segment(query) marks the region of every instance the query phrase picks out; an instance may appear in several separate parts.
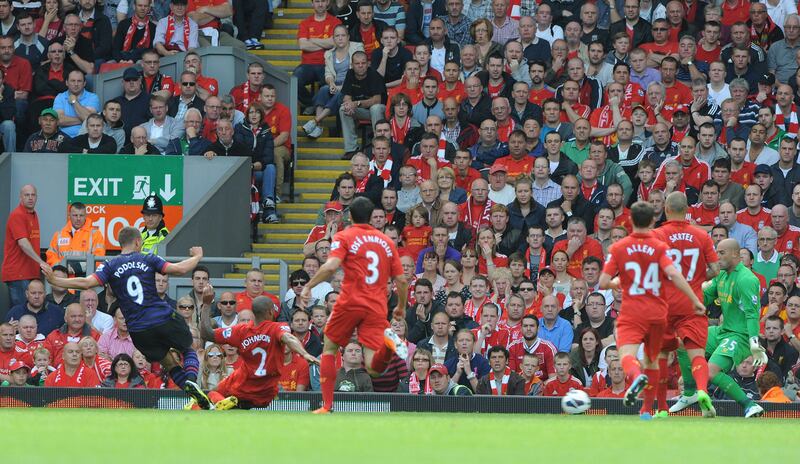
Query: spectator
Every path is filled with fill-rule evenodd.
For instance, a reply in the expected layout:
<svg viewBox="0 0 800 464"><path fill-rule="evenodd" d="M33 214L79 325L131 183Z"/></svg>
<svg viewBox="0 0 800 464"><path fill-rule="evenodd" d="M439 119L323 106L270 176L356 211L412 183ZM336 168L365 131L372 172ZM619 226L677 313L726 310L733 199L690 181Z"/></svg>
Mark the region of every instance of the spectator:
<svg viewBox="0 0 800 464"><path fill-rule="evenodd" d="M568 239L557 243L553 248L553 253L560 250L565 250L570 258L568 269L569 274L576 278L581 276L582 260L589 256L603 258L602 247L599 242L592 238L587 236L587 228L586 223L582 218L578 217L574 215L568 220L567 235Z"/></svg>
<svg viewBox="0 0 800 464"><path fill-rule="evenodd" d="M623 398L628 387L623 369L619 360L617 359L611 359L608 363L607 372L607 376L610 381L607 385L604 381L605 388L600 390L595 396L599 398ZM594 390L595 384L593 381L592 386L592 390Z"/></svg>
<svg viewBox="0 0 800 464"><path fill-rule="evenodd" d="M187 15L187 4L188 0L171 0L170 5L170 14L162 18L158 21L153 42L157 53L162 56L167 56L195 49L199 47L198 37L199 29L197 22Z"/></svg>
<svg viewBox="0 0 800 464"><path fill-rule="evenodd" d="M28 11L21 11L17 16L17 25L19 28L20 34L14 43L15 50L15 54L28 60L31 65L31 67L35 69L39 67L44 56L48 41L38 34L34 24L34 19Z"/></svg>
<svg viewBox="0 0 800 464"><path fill-rule="evenodd" d="M266 19L271 5L265 2L250 0L244 0L237 3L233 11L233 22L238 30L238 36L239 41L243 42L248 50L260 50L264 49L264 45L260 42L266 23Z"/></svg>
<svg viewBox="0 0 800 464"><path fill-rule="evenodd" d="M225 30L226 26L220 21L229 18L233 17L233 8L230 1L224 0L207 0L205 1L194 1L187 7L186 15L197 23L199 32L198 38L199 46L205 47L210 46L229 46L243 48L254 43L252 42L246 44L233 37ZM262 19L265 15L262 12Z"/></svg>
<svg viewBox="0 0 800 464"><path fill-rule="evenodd" d="M122 107L119 101L115 100L107 100L103 106L103 112L99 115L101 118L100 132L103 136L94 140L101 141L100 145L106 147L101 150L112 150L111 142L115 151L97 151L97 153L117 153L125 144L125 130L121 119L122 111ZM90 115L80 128L79 135L76 140L88 132L87 123L93 117ZM110 141L103 142L106 136L110 137Z"/></svg>
<svg viewBox="0 0 800 464"><path fill-rule="evenodd" d="M0 326L0 382L9 380L10 369L13 364L18 361L18 356L23 361L27 363L31 363L31 359L29 359L27 352L23 353L18 353L15 344L15 327L10 323L2 323Z"/></svg>
<svg viewBox="0 0 800 464"><path fill-rule="evenodd" d="M401 393L420 394L431 394L431 389L427 382L427 374L433 362L431 353L424 349L416 349L411 357L411 371L408 379L401 379L399 386L397 391Z"/></svg>
<svg viewBox="0 0 800 464"><path fill-rule="evenodd" d="M445 366L440 363L436 363L430 368L426 382L430 387L432 394L450 396L472 396L471 391L466 387L455 382L451 379Z"/></svg>
<svg viewBox="0 0 800 464"><path fill-rule="evenodd" d="M30 104L29 114L26 118L30 128L36 127L36 119L41 110L51 106L56 95L67 90L66 81L68 74L73 68L71 64L67 65L64 60L64 45L58 42L51 42L47 48L47 60L40 66L35 69L33 90L34 98L31 99Z"/></svg>
<svg viewBox="0 0 800 464"><path fill-rule="evenodd" d="M728 236L737 240L741 247L749 249L753 254L757 253L757 235L753 228L747 225L737 222L736 210L733 204L728 201L723 201L719 207L719 223L727 228Z"/></svg>
<svg viewBox="0 0 800 464"><path fill-rule="evenodd" d="M373 391L372 381L367 371L363 367L363 357L361 345L354 341L345 346L342 356L342 367L338 370L336 378L335 387L335 391L354 392L369 392Z"/></svg>
<svg viewBox="0 0 800 464"><path fill-rule="evenodd" d="M234 139L248 147L252 150L254 160L252 168L256 184L260 186L264 212L275 207L275 182L276 178L273 139L270 129L264 121L264 111L260 105L251 105L247 111L247 118L245 122L237 125L234 129ZM268 222L278 219L276 214L273 218L266 215L263 219Z"/></svg>
<svg viewBox="0 0 800 464"><path fill-rule="evenodd" d="M515 341L512 341L509 346L510 359L509 364L513 371L518 371L525 353L531 353L536 354L540 361L540 367L536 374L540 378L553 378L555 374L554 365L554 357L557 352L555 346L549 342L538 338L538 321L536 317L532 315L526 315L522 317L520 333L521 337Z"/></svg>
<svg viewBox="0 0 800 464"><path fill-rule="evenodd" d="M784 338L786 323L781 317L774 315L768 317L764 323L763 330L764 336L761 340L761 345L766 349L769 359L779 368L777 373L781 382L783 382L796 364L798 359L798 351L788 342Z"/></svg>
<svg viewBox="0 0 800 464"><path fill-rule="evenodd" d="M67 90L56 96L53 104L53 108L58 114L58 123L64 133L70 137L77 136L81 126L89 115L97 112L100 107L100 102L97 95L85 90L86 83L84 73L78 70L74 70L69 73L67 81Z"/></svg>
<svg viewBox="0 0 800 464"><path fill-rule="evenodd" d="M149 99L149 104L150 112L153 116L149 121L140 125L147 133L147 137L148 143L156 147L161 154L165 154L171 140L182 137L184 133L184 129L181 123L167 114L167 100L159 95L151 95Z"/></svg>
<svg viewBox="0 0 800 464"><path fill-rule="evenodd" d="M777 375L771 371L767 371L757 378L756 382L761 396L762 401L774 403L790 403L792 402L786 395L781 388L781 382Z"/></svg>
<svg viewBox="0 0 800 464"><path fill-rule="evenodd" d="M374 19L383 22L388 26L395 28L399 40L403 40L406 29L406 13L407 5L393 0L375 0L373 8Z"/></svg>
<svg viewBox="0 0 800 464"><path fill-rule="evenodd" d="M386 88L394 88L401 84L407 62L414 61L410 51L399 45L398 31L391 26L384 29L381 35L381 47L373 51L370 61L372 69L382 76L385 83Z"/></svg>
<svg viewBox="0 0 800 464"><path fill-rule="evenodd" d="M259 296L265 296L272 300L276 307L280 307L280 302L278 298L263 289L263 282L264 276L262 271L258 269L252 269L247 272L245 280L245 290L236 294L237 307L237 311L241 313L242 310L248 309L252 309L252 300Z"/></svg>
<svg viewBox="0 0 800 464"><path fill-rule="evenodd" d="M99 301L97 293L93 290L87 290L80 292L79 303L84 312L89 325L101 334L111 330L114 324L114 318L107 314L97 310Z"/></svg>
<svg viewBox="0 0 800 464"><path fill-rule="evenodd" d="M445 0L434 0L429 2L425 0L412 0L409 4L407 12L407 19L404 37L405 42L411 45L425 44L426 38L430 37L429 27L432 19L446 15ZM425 11L431 11L431 13L425 13Z"/></svg>
<svg viewBox="0 0 800 464"><path fill-rule="evenodd" d="M217 96L219 91L219 86L217 80L211 77L205 76L202 73L202 63L198 54L193 51L186 53L184 60L184 71L190 71L195 73L197 86L196 87L197 95L204 101L210 96Z"/></svg>
<svg viewBox="0 0 800 464"><path fill-rule="evenodd" d="M3 100L1 118L4 122L16 118L20 123L26 120L29 95L32 89L32 77L33 73L31 63L26 59L14 54L14 38L10 36L0 36L0 79L0 85L4 84L2 92ZM9 138L7 127L4 131L4 143L7 151L16 150L16 146L9 143L16 141ZM6 90L6 86L11 87Z"/></svg>
<svg viewBox="0 0 800 464"><path fill-rule="evenodd" d="M188 109L193 108L199 111L202 117L205 105L203 100L199 96L197 91L198 87L197 82L197 77L192 71L184 71L180 76L180 93L169 98L167 115L178 121L183 121Z"/></svg>
<svg viewBox="0 0 800 464"><path fill-rule="evenodd" d="M22 151L26 152L53 153L67 153L75 151L70 137L62 131L58 129L59 114L51 108L46 108L41 111L39 118L39 123L41 130L31 135L28 139Z"/></svg>
<svg viewBox="0 0 800 464"><path fill-rule="evenodd" d="M264 68L260 63L254 62L248 65L247 73L248 79L243 83L231 89L230 93L236 103L236 109L243 112L252 104L256 103L259 100L264 79Z"/></svg>
<svg viewBox="0 0 800 464"><path fill-rule="evenodd" d="M539 332L541 339L549 342L556 347L557 352L569 352L572 344L574 335L571 323L565 319L559 316L560 305L558 299L552 295L547 295L542 298L541 305L542 316L539 321Z"/></svg>
<svg viewBox="0 0 800 464"><path fill-rule="evenodd" d="M218 328L225 328L232 327L238 324L238 316L235 296L233 292L224 292L220 294L220 298L217 302L217 309L220 315L213 318L214 322Z"/></svg>
<svg viewBox="0 0 800 464"><path fill-rule="evenodd" d="M78 343L82 353L82 360L85 365L93 369L98 378L107 378L111 371L111 361L105 358L98 356L98 348L97 341L90 336L84 336Z"/></svg>
<svg viewBox="0 0 800 464"><path fill-rule="evenodd" d="M798 66L795 56L798 49L800 49L800 18L796 15L787 15L783 24L784 38L773 43L767 52L767 65L769 72L774 74L778 82L787 83L795 75Z"/></svg>
<svg viewBox="0 0 800 464"><path fill-rule="evenodd" d="M604 347L615 343L614 328L614 321L606 315L607 305L607 301L605 296L598 292L592 292L587 296L586 309L587 320L576 327L574 340L572 346L573 349L578 349L579 342L583 342L581 335L585 329L593 329L597 331L599 337L598 342Z"/></svg>
<svg viewBox="0 0 800 464"><path fill-rule="evenodd" d="M116 140L112 137L103 133L104 125L105 124L103 116L99 114L91 113L84 122L81 131L85 128L85 133L77 136L73 139L73 143L77 149L85 153L108 154L116 154L118 149Z"/></svg>
<svg viewBox="0 0 800 464"><path fill-rule="evenodd" d="M490 373L480 379L477 386L476 393L481 394L490 394L493 396L516 395L525 395L526 379L516 372L512 371L508 366L509 351L503 346L493 346L488 351L489 364L491 368Z"/></svg>
<svg viewBox="0 0 800 464"><path fill-rule="evenodd" d="M63 345L63 361L59 366L56 371L48 375L44 385L50 387L84 387L91 388L99 386L100 382L93 368L87 366L82 362L81 355L81 349L76 342L69 342Z"/></svg>
<svg viewBox="0 0 800 464"><path fill-rule="evenodd" d="M358 149L355 130L358 120L369 118L373 127L382 118L386 108L386 88L377 72L368 67L366 54L356 51L352 56L352 70L347 73L341 91L343 98L339 113L342 123L343 136L345 140L345 156L351 157Z"/></svg>
<svg viewBox="0 0 800 464"><path fill-rule="evenodd" d="M100 11L97 11L96 6L97 0L80 0L78 5L77 12L82 25L80 31L82 37L91 41L93 56L93 70L98 69L103 62L111 59L112 55L112 27L109 18ZM87 74L93 74L93 72L87 72Z"/></svg>
<svg viewBox="0 0 800 464"><path fill-rule="evenodd" d="M27 386L27 382L29 377L31 368L25 361L15 359L8 365L8 376L3 375L1 378L6 376L7 380L3 379L2 383L0 383L0 386L22 387Z"/></svg>
<svg viewBox="0 0 800 464"><path fill-rule="evenodd" d="M160 155L161 153L159 149L148 141L148 137L146 129L142 126L136 126L131 130L130 143L123 146L119 153L122 154L150 155Z"/></svg>
<svg viewBox="0 0 800 464"><path fill-rule="evenodd" d="M114 357L110 367L110 373L106 379L102 381L100 387L113 388L147 388L143 378L139 373L138 369L135 365L131 356L125 353L121 353Z"/></svg>
<svg viewBox="0 0 800 464"><path fill-rule="evenodd" d="M63 35L57 40L63 44L66 55L66 63L72 68L80 69L84 74L93 74L95 70L94 46L91 38L84 37L81 32L82 28L82 22L78 15L74 13L69 13L65 15L63 22Z"/></svg>
<svg viewBox="0 0 800 464"><path fill-rule="evenodd" d="M571 373L574 377L578 378L586 388L591 387L593 375L599 371L599 366L600 354L603 347L600 342L597 330L590 328L584 328L580 333L580 342L576 348L570 354L570 358L572 366Z"/></svg>
<svg viewBox="0 0 800 464"><path fill-rule="evenodd" d="M63 309L68 305L74 302L78 302L78 296L69 292L64 288L51 285L51 292L45 296L45 304L51 304L59 306ZM52 267L57 276L65 278L69 275L68 269L64 266L60 265L54 265Z"/></svg>
<svg viewBox="0 0 800 464"><path fill-rule="evenodd" d="M118 62L137 63L142 57L142 52L153 48L153 44L156 33L156 25L151 19L151 0L134 0L133 4L134 8L133 15L120 21L116 29L118 31L114 36L112 51L112 58Z"/></svg>
<svg viewBox="0 0 800 464"><path fill-rule="evenodd" d="M26 185L21 188L19 196L20 204L9 215L6 225L2 267L2 279L8 286L11 307L25 303L27 289L32 279L38 279L40 274L39 267L45 263L40 256L40 233L38 216L35 210L37 199L37 189L32 185Z"/></svg>
<svg viewBox="0 0 800 464"><path fill-rule="evenodd" d="M218 344L211 344L206 350L203 356L198 377L198 384L204 389L211 390L215 390L221 381L228 377L230 372L224 362L224 351Z"/></svg>
<svg viewBox="0 0 800 464"><path fill-rule="evenodd" d="M81 264L89 254L100 256L105 256L105 244L102 233L93 227L91 222L86 220L86 205L80 202L73 202L69 208L69 220L64 227L53 235L46 255L48 264L52 266L59 264L66 266L74 273L86 273Z"/></svg>
<svg viewBox="0 0 800 464"><path fill-rule="evenodd" d="M327 12L330 0L312 0L313 13L300 23L297 34L299 47L301 51L301 63L292 73L298 77L298 98L302 106L308 110L311 105L312 97L306 86L315 83L324 83L324 52L334 46L332 38L335 26L341 23L339 19Z"/></svg>
<svg viewBox="0 0 800 464"><path fill-rule="evenodd" d="M572 364L568 353L558 353L554 359L556 376L544 382L542 389L542 396L556 396L560 397L566 395L569 391L574 389L579 390L583 390L584 386L579 379L571 375L572 368Z"/></svg>
<svg viewBox="0 0 800 464"><path fill-rule="evenodd" d="M288 346L285 346L283 359L279 368L280 374L279 386L282 391L307 391L311 386L311 382L308 363L303 357L298 354L293 352Z"/></svg>
<svg viewBox="0 0 800 464"><path fill-rule="evenodd" d="M165 274L156 273L155 279L155 283L156 293L159 298L167 303L171 307L174 309L176 308L176 301L170 297L167 293L169 286L169 276Z"/></svg>
<svg viewBox="0 0 800 464"><path fill-rule="evenodd" d="M284 178L284 167L288 165L290 158L291 139L290 135L291 127L291 114L288 108L283 104L277 101L277 95L274 86L268 83L263 86L261 92L261 103L265 112L264 120L266 121L272 132L274 148L274 154L276 170L276 201L280 202L280 195L282 194Z"/></svg>

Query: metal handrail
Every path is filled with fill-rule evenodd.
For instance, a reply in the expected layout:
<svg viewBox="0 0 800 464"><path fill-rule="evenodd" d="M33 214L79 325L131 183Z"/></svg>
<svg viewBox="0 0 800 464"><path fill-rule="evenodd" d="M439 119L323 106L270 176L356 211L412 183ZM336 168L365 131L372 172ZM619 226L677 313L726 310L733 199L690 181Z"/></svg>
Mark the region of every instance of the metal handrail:
<svg viewBox="0 0 800 464"><path fill-rule="evenodd" d="M271 258L265 259L255 255L250 258L240 257L208 257L204 256L200 261L201 263L216 264L251 264L252 268L261 270L261 266L267 264L279 264L279 287L280 293L279 297L285 295L288 290L288 280L289 268L287 263L284 260ZM86 259L86 274L89 275L95 271L97 261L108 261L116 256L102 256L88 255ZM179 262L189 258L186 256L164 256L163 259L169 262Z"/></svg>

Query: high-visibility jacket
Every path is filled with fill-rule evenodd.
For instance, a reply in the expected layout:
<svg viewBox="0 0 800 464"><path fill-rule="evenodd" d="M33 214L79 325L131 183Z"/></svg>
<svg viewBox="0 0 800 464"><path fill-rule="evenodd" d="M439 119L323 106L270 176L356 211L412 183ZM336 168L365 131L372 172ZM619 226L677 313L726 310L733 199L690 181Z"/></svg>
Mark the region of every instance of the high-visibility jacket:
<svg viewBox="0 0 800 464"><path fill-rule="evenodd" d="M96 256L103 256L106 254L104 237L101 231L93 227L90 221L87 221L82 228L74 231L70 222L69 222L60 230L54 234L51 240L49 248L46 253L47 263L53 266L57 264L66 265L66 260L85 260L90 253Z"/></svg>
<svg viewBox="0 0 800 464"><path fill-rule="evenodd" d="M162 223L151 236L147 229L143 229L141 235L143 241L141 251L143 253L159 254L158 245L166 238L170 231Z"/></svg>

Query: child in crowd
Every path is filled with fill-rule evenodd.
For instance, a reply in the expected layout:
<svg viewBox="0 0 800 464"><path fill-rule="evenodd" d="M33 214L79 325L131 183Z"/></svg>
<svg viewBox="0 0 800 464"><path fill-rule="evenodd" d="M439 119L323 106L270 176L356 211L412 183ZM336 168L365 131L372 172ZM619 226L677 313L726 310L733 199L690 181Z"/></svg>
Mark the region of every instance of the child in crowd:
<svg viewBox="0 0 800 464"><path fill-rule="evenodd" d="M428 212L425 207L420 205L413 208L409 211L411 220L411 226L407 225L403 230L401 236L404 249L404 253L412 257L416 260L420 252L426 247L430 246L429 241L432 233L432 229L428 223Z"/></svg>

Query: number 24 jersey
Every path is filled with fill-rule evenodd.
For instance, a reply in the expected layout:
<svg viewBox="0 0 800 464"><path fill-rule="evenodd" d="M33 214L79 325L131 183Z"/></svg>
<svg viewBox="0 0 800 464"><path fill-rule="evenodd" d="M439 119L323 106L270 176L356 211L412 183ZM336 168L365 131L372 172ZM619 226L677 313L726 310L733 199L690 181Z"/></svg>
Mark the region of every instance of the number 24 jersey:
<svg viewBox="0 0 800 464"><path fill-rule="evenodd" d="M665 320L667 312L667 305L663 297L662 284L667 279L663 270L673 264L672 260L667 254L668 247L651 233L634 233L613 244L610 248L604 267L603 272L611 276L619 275L623 296L620 319L634 318L649 321Z"/></svg>

